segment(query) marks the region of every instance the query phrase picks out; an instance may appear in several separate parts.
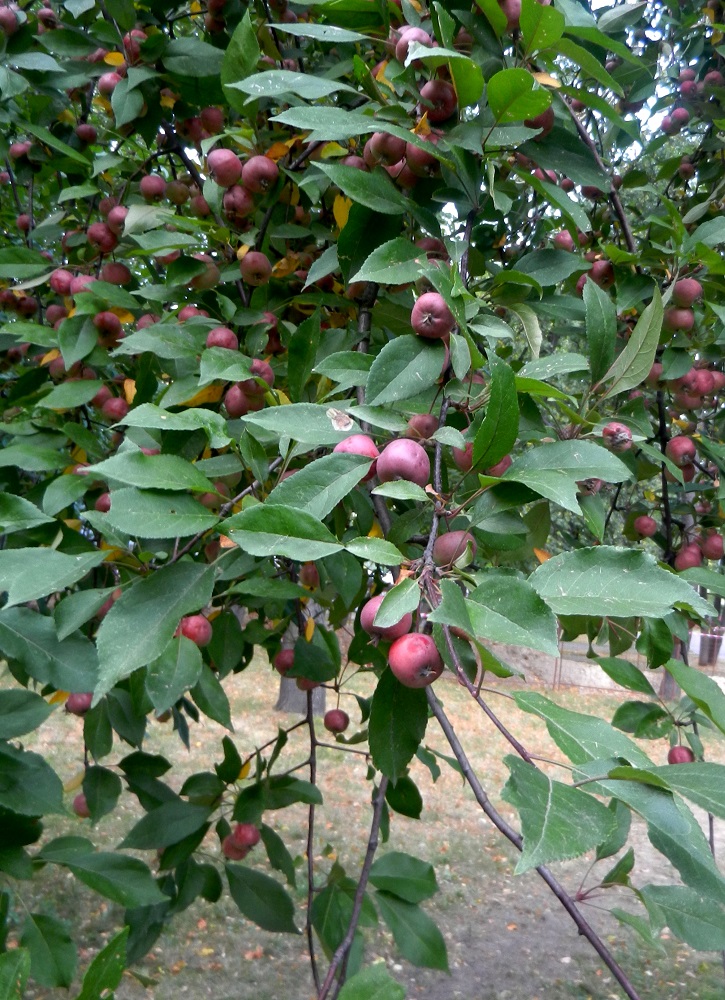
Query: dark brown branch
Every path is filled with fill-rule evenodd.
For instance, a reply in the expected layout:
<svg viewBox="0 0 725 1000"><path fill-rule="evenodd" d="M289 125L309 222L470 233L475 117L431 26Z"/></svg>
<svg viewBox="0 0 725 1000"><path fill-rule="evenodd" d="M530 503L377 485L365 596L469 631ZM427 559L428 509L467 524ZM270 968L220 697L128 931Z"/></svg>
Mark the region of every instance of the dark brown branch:
<svg viewBox="0 0 725 1000"><path fill-rule="evenodd" d="M523 841L521 837L496 810L475 773L451 724L430 685L426 690L429 706L440 725L471 789L482 810L495 826L519 851L523 851ZM580 912L573 899L545 866L537 866L536 870L571 917L581 934L586 938L619 983L629 1000L641 1000L625 973L618 964L604 943Z"/></svg>
<svg viewBox="0 0 725 1000"><path fill-rule="evenodd" d="M314 934L311 919L314 894L314 845L315 803L311 801L308 812L307 845L306 844L308 885L307 896L307 907L305 925L311 967L315 988L319 993L320 987L320 979L315 950ZM309 732L310 746L309 768L311 785L315 785L317 776L317 740L315 730L312 691L307 691L307 711L306 720Z"/></svg>
<svg viewBox="0 0 725 1000"><path fill-rule="evenodd" d="M666 467L663 461L661 468L661 484L662 492L663 524L666 542L663 558L664 562L670 562L674 554L672 546L672 517L669 499L669 485L665 474ZM665 407L664 391L658 388L657 392L658 424L658 438L661 451L664 457L668 440L667 418Z"/></svg>
<svg viewBox="0 0 725 1000"><path fill-rule="evenodd" d="M338 969L344 969L357 930L370 872L378 844L379 831L388 779L383 776L374 799L373 813L365 858L363 864L357 886L350 921L345 936L333 955L322 989L318 993L318 1000L326 1000L333 986ZM344 975L340 974L331 997L335 1000L344 982Z"/></svg>

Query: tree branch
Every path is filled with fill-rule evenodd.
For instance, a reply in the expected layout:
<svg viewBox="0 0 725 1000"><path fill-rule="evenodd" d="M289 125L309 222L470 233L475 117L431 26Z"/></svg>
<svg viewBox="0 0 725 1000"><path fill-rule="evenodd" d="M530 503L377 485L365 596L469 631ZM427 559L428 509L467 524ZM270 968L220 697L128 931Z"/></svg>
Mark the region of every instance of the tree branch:
<svg viewBox="0 0 725 1000"><path fill-rule="evenodd" d="M322 989L318 993L318 1000L325 1000L330 994L338 969L342 969L332 995L332 1000L336 998L344 982L344 971L357 928L370 872L378 844L379 829L388 781L387 777L383 776L374 799L373 815L366 853L358 882L349 924L345 936L333 955Z"/></svg>
<svg viewBox="0 0 725 1000"><path fill-rule="evenodd" d="M471 789L482 810L495 826L520 852L523 848L523 841L521 837L495 809L474 771L453 728L430 685L426 691L429 706L440 725ZM571 917L581 934L586 938L619 983L629 1000L641 1000L626 975L604 943L580 912L574 900L545 866L537 866L536 870Z"/></svg>

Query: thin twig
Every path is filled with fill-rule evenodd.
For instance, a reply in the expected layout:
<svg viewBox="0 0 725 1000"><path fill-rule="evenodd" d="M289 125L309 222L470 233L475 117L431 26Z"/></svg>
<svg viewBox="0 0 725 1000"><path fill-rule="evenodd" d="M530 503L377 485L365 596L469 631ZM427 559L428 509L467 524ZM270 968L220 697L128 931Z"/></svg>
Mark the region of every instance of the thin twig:
<svg viewBox="0 0 725 1000"><path fill-rule="evenodd" d="M355 937L371 869L378 844L379 830L388 782L387 777L382 776L374 800L373 813L365 858L358 881L351 916L345 936L333 955L322 989L318 993L318 1000L325 1000L330 994L338 969L342 969L332 996L332 1000L336 998L344 982L344 967Z"/></svg>
<svg viewBox="0 0 725 1000"><path fill-rule="evenodd" d="M315 950L314 936L311 917L314 895L314 843L315 803L311 801L308 812L307 847L307 875L308 879L307 906L305 925L311 967L315 988L319 993L320 987L320 979ZM309 768L310 776L310 784L315 786L317 777L317 740L315 731L313 705L313 691L307 691L307 711L306 720L309 732L310 746Z"/></svg>
<svg viewBox="0 0 725 1000"><path fill-rule="evenodd" d="M666 476L666 467L663 460L661 467L661 476L663 519L666 543L663 558L665 562L671 561L674 555L672 545L672 517L669 499L669 486ZM664 392L661 388L656 392L658 412L658 438L661 451L664 457L668 440L667 421L665 407Z"/></svg>
<svg viewBox="0 0 725 1000"><path fill-rule="evenodd" d="M521 837L496 810L475 773L451 724L430 685L426 691L429 706L440 725L454 753L466 780L482 810L496 827L519 851L523 851L523 841ZM558 882L545 866L537 866L536 870L574 921L580 933L586 938L619 983L629 1000L640 1000L639 996L626 975L601 939L580 912L575 902L569 894Z"/></svg>

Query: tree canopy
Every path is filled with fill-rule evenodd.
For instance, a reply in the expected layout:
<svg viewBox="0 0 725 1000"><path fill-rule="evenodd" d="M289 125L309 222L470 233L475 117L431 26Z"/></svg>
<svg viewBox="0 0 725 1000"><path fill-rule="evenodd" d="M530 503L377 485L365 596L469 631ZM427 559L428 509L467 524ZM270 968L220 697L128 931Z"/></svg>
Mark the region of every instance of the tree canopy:
<svg viewBox="0 0 725 1000"><path fill-rule="evenodd" d="M0 869L12 884L59 866L123 909L123 928L87 971L84 999L116 986L124 965L140 959L175 911L228 891L244 918L270 931L307 931L317 997L403 996L381 967L365 967L358 924L371 909L389 927L404 958L445 970L446 944L424 904L437 890L432 867L402 852L375 856L389 810L426 820L415 771L461 771L490 820L521 852L517 870L539 869L631 999L637 992L546 865L593 851L609 870L600 884L632 886L632 905L619 919L655 937L663 928L699 950L725 950L725 882L690 806L725 817L722 766L705 760L702 731L725 734L725 700L716 682L686 662L690 628L717 623L722 595L723 434L725 70L721 3L626 3L378 0L191 0L33 0L0 6L0 221L1 425L0 653L7 664L0 699ZM456 678L481 707L481 726L502 725L482 680L512 676L497 642L557 655L560 640L582 636L601 669L632 695L611 721L565 710L536 691L516 690L516 702L548 728L565 764L553 777L509 731L507 800L520 814L517 832L495 811L436 692ZM307 857L307 908L295 906L291 849L275 829L275 812L297 802L325 809L316 779L317 730L310 692L322 684L336 701L323 723L340 750L367 749L371 815L364 867L354 874ZM288 730L244 761L235 744L227 686L258 655L307 692L308 774L286 747ZM0 896L0 978L67 986L75 976L76 956L56 918L31 913L19 926L9 887ZM166 759L143 749L148 720L166 720L186 743L201 713L220 727L214 770L179 777ZM52 712L62 711L84 780L74 799L33 741ZM633 812L679 876L673 885L642 884L627 839ZM123 795L144 811L117 850L97 850L96 834ZM54 818L72 810L92 821L80 836L52 836ZM441 726L453 753L446 763L426 750L426 727ZM356 676L375 675L372 699L356 694Z"/></svg>

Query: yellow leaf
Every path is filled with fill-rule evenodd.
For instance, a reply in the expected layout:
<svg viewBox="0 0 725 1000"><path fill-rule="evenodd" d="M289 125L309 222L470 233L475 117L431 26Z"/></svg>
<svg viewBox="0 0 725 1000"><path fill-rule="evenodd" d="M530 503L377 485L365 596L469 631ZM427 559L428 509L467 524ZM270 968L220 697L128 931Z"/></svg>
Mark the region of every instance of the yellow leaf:
<svg viewBox="0 0 725 1000"><path fill-rule="evenodd" d="M87 455L85 451L79 446L75 446L71 452L71 457L75 463L83 463L87 462Z"/></svg>
<svg viewBox="0 0 725 1000"><path fill-rule="evenodd" d="M170 94L166 94L160 98L160 103L161 107L173 109L177 99L176 97Z"/></svg>
<svg viewBox="0 0 725 1000"><path fill-rule="evenodd" d="M242 780L246 778L249 774L251 769L251 761L248 760L243 764L241 768L238 776L238 780Z"/></svg>
<svg viewBox="0 0 725 1000"><path fill-rule="evenodd" d="M68 109L64 109L58 116L58 121L70 125L75 125L75 118L72 112Z"/></svg>
<svg viewBox="0 0 725 1000"><path fill-rule="evenodd" d="M427 137L431 133L431 129L429 125L426 111L418 122L413 130L413 133L419 136Z"/></svg>
<svg viewBox="0 0 725 1000"><path fill-rule="evenodd" d="M374 538L385 538L381 527L378 521L374 520L371 528L369 532L367 537Z"/></svg>
<svg viewBox="0 0 725 1000"><path fill-rule="evenodd" d="M40 362L43 366L48 364L56 358L60 357L60 352L57 348L53 348L42 357Z"/></svg>
<svg viewBox="0 0 725 1000"><path fill-rule="evenodd" d="M338 193L334 201L333 208L333 214L339 229L343 229L348 220L350 210L353 204L352 200Z"/></svg>
<svg viewBox="0 0 725 1000"><path fill-rule="evenodd" d="M109 311L118 317L121 323L124 324L133 322L135 319L134 315L121 307L112 307Z"/></svg>
<svg viewBox="0 0 725 1000"><path fill-rule="evenodd" d="M82 783L86 772L82 770L66 781L63 786L64 792L69 793L75 791L82 786Z"/></svg>
<svg viewBox="0 0 725 1000"><path fill-rule="evenodd" d="M135 380L127 378L124 381L123 385L126 402L130 405L132 403L136 393L136 385Z"/></svg>
<svg viewBox="0 0 725 1000"><path fill-rule="evenodd" d="M288 396L280 389L275 390L273 400L279 405L290 405L291 402ZM273 396L270 392L265 395L265 399L269 396Z"/></svg>
<svg viewBox="0 0 725 1000"><path fill-rule="evenodd" d="M545 550L537 548L534 548L533 551L539 563L543 563L551 558L551 554Z"/></svg>
<svg viewBox="0 0 725 1000"><path fill-rule="evenodd" d="M274 277L279 278L283 278L288 276L294 272L299 266L299 255L295 254L289 254L275 263L272 272Z"/></svg>
<svg viewBox="0 0 725 1000"><path fill-rule="evenodd" d="M103 560L107 562L112 562L120 560L124 560L128 553L126 550L110 545L104 542L99 546L102 550L107 551L107 554Z"/></svg>
<svg viewBox="0 0 725 1000"><path fill-rule="evenodd" d="M179 404L184 406L191 407L211 402L212 403L217 402L221 399L223 392L223 386L211 385L200 390L193 396Z"/></svg>
<svg viewBox="0 0 725 1000"><path fill-rule="evenodd" d="M325 144L322 148L320 154L321 159L327 159L346 156L349 152L337 142L333 141Z"/></svg>
<svg viewBox="0 0 725 1000"><path fill-rule="evenodd" d="M276 161L287 155L291 147L294 143L294 139L287 142L276 142L266 151L265 155L272 160Z"/></svg>
<svg viewBox="0 0 725 1000"><path fill-rule="evenodd" d="M105 56L103 60L107 65L119 67L124 64L125 58L123 53L114 51L115 52L108 52Z"/></svg>
<svg viewBox="0 0 725 1000"><path fill-rule="evenodd" d="M645 499L649 502L655 502L655 496L654 491L649 489L643 491L643 495Z"/></svg>
<svg viewBox="0 0 725 1000"><path fill-rule="evenodd" d="M307 620L305 624L304 635L307 642L311 642L315 629L315 622L314 618L310 616Z"/></svg>
<svg viewBox="0 0 725 1000"><path fill-rule="evenodd" d="M562 85L560 81L549 74L544 72L537 72L532 75L536 81L543 86L547 86L556 89L560 89Z"/></svg>
<svg viewBox="0 0 725 1000"><path fill-rule="evenodd" d="M103 111L107 114L112 114L112 106L109 100L102 96L98 95L93 98L92 104L94 108Z"/></svg>
<svg viewBox="0 0 725 1000"><path fill-rule="evenodd" d="M232 539L227 536L221 535L219 539L219 544L221 549L235 548L236 546Z"/></svg>
<svg viewBox="0 0 725 1000"><path fill-rule="evenodd" d="M64 519L64 524L72 530L79 530L81 526L81 521L78 519L74 519Z"/></svg>
<svg viewBox="0 0 725 1000"><path fill-rule="evenodd" d="M67 698L69 693L64 691L57 691L52 694L48 700L48 703L52 705L61 704L65 702Z"/></svg>

